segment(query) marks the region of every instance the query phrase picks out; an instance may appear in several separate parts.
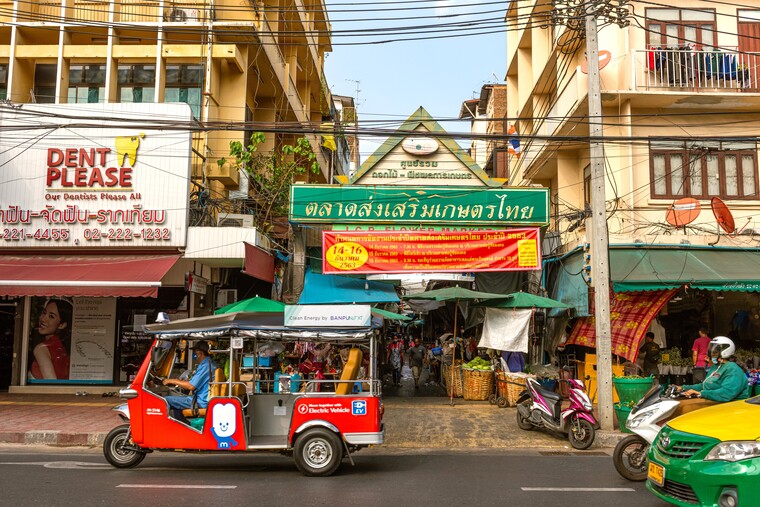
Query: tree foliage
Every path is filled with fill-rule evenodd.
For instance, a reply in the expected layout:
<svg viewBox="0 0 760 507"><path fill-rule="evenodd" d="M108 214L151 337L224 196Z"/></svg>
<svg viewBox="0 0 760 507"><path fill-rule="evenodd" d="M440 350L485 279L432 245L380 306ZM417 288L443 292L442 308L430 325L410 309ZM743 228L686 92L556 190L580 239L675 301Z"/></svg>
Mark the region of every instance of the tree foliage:
<svg viewBox="0 0 760 507"><path fill-rule="evenodd" d="M220 167L229 162L236 170L244 170L249 176L249 181L253 190L252 195L256 226L264 232L270 232L277 218L287 216L288 212L290 186L297 176L309 172L316 174L320 172L320 168L307 137L298 138L294 145L284 144L270 154L259 152L259 146L267 140L262 132L254 132L246 146L240 141L230 141L230 160L223 158L217 161Z"/></svg>

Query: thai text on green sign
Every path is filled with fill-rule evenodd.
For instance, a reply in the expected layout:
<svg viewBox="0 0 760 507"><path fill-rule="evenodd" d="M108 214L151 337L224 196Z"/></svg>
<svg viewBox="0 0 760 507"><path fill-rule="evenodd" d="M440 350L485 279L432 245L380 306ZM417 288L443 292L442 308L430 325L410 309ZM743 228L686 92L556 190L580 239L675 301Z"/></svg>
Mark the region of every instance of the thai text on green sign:
<svg viewBox="0 0 760 507"><path fill-rule="evenodd" d="M524 225L549 225L549 199L548 188L509 188L434 187L376 186L292 185L290 200L290 221L297 223L438 223Z"/></svg>

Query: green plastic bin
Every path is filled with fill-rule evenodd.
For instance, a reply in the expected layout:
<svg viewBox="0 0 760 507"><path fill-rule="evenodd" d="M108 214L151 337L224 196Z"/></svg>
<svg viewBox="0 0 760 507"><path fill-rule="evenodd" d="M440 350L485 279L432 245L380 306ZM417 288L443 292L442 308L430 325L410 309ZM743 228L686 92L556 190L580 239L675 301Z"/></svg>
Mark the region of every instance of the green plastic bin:
<svg viewBox="0 0 760 507"><path fill-rule="evenodd" d="M613 384L616 390L620 404L635 404L642 398L652 386L654 381L654 377L639 378L633 377L613 377Z"/></svg>
<svg viewBox="0 0 760 507"><path fill-rule="evenodd" d="M620 403L615 403L614 406L615 413L617 418L620 431L626 433L633 433L626 426L626 422L629 416L632 409L631 407L623 405Z"/></svg>

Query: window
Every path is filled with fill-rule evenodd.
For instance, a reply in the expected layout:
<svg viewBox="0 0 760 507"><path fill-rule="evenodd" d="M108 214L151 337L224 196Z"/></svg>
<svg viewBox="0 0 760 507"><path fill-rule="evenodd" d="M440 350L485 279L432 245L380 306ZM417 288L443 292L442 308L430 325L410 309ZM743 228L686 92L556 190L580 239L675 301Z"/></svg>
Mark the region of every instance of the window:
<svg viewBox="0 0 760 507"><path fill-rule="evenodd" d="M715 11L711 9L700 10L667 8L651 8L646 10L646 21L647 39L649 47L661 47L676 48L688 45L697 50L713 50L717 44L715 33L716 28Z"/></svg>
<svg viewBox="0 0 760 507"><path fill-rule="evenodd" d="M650 146L650 155L651 197L656 198L677 198L689 196L699 199L708 199L715 196L727 199L758 199L757 162L757 147L755 142L729 141L691 141L687 142L651 141Z"/></svg>
<svg viewBox="0 0 760 507"><path fill-rule="evenodd" d="M33 102L38 103L55 103L56 99L56 80L57 64L37 64L35 67L34 86L33 93L34 93Z"/></svg>
<svg viewBox="0 0 760 507"><path fill-rule="evenodd" d="M2 64L4 65L0 65L0 100L4 100L7 99L7 89L8 69L8 65Z"/></svg>
<svg viewBox="0 0 760 507"><path fill-rule="evenodd" d="M94 65L70 65L69 75L68 103L97 103L105 100L106 65Z"/></svg>
<svg viewBox="0 0 760 507"><path fill-rule="evenodd" d="M583 181L584 201L585 205L590 205L591 201L591 169L590 164L584 168L583 173Z"/></svg>
<svg viewBox="0 0 760 507"><path fill-rule="evenodd" d="M118 65L118 86L119 102L126 103L150 103L154 102L155 96L155 65Z"/></svg>
<svg viewBox="0 0 760 507"><path fill-rule="evenodd" d="M187 103L191 107L194 119L199 119L204 75L204 65L166 65L165 93L165 102L182 102Z"/></svg>

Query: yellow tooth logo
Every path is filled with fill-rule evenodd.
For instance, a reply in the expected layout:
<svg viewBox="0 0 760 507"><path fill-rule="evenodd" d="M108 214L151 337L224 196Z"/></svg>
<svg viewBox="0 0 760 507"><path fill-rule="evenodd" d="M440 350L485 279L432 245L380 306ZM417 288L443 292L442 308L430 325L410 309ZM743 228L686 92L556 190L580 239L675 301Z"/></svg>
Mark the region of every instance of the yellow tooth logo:
<svg viewBox="0 0 760 507"><path fill-rule="evenodd" d="M117 157L117 163L123 168L125 164L125 158L129 160L130 167L134 167L136 160L138 151L140 144L140 139L145 137L145 133L140 133L139 135L131 136L120 136L115 138L115 142Z"/></svg>

